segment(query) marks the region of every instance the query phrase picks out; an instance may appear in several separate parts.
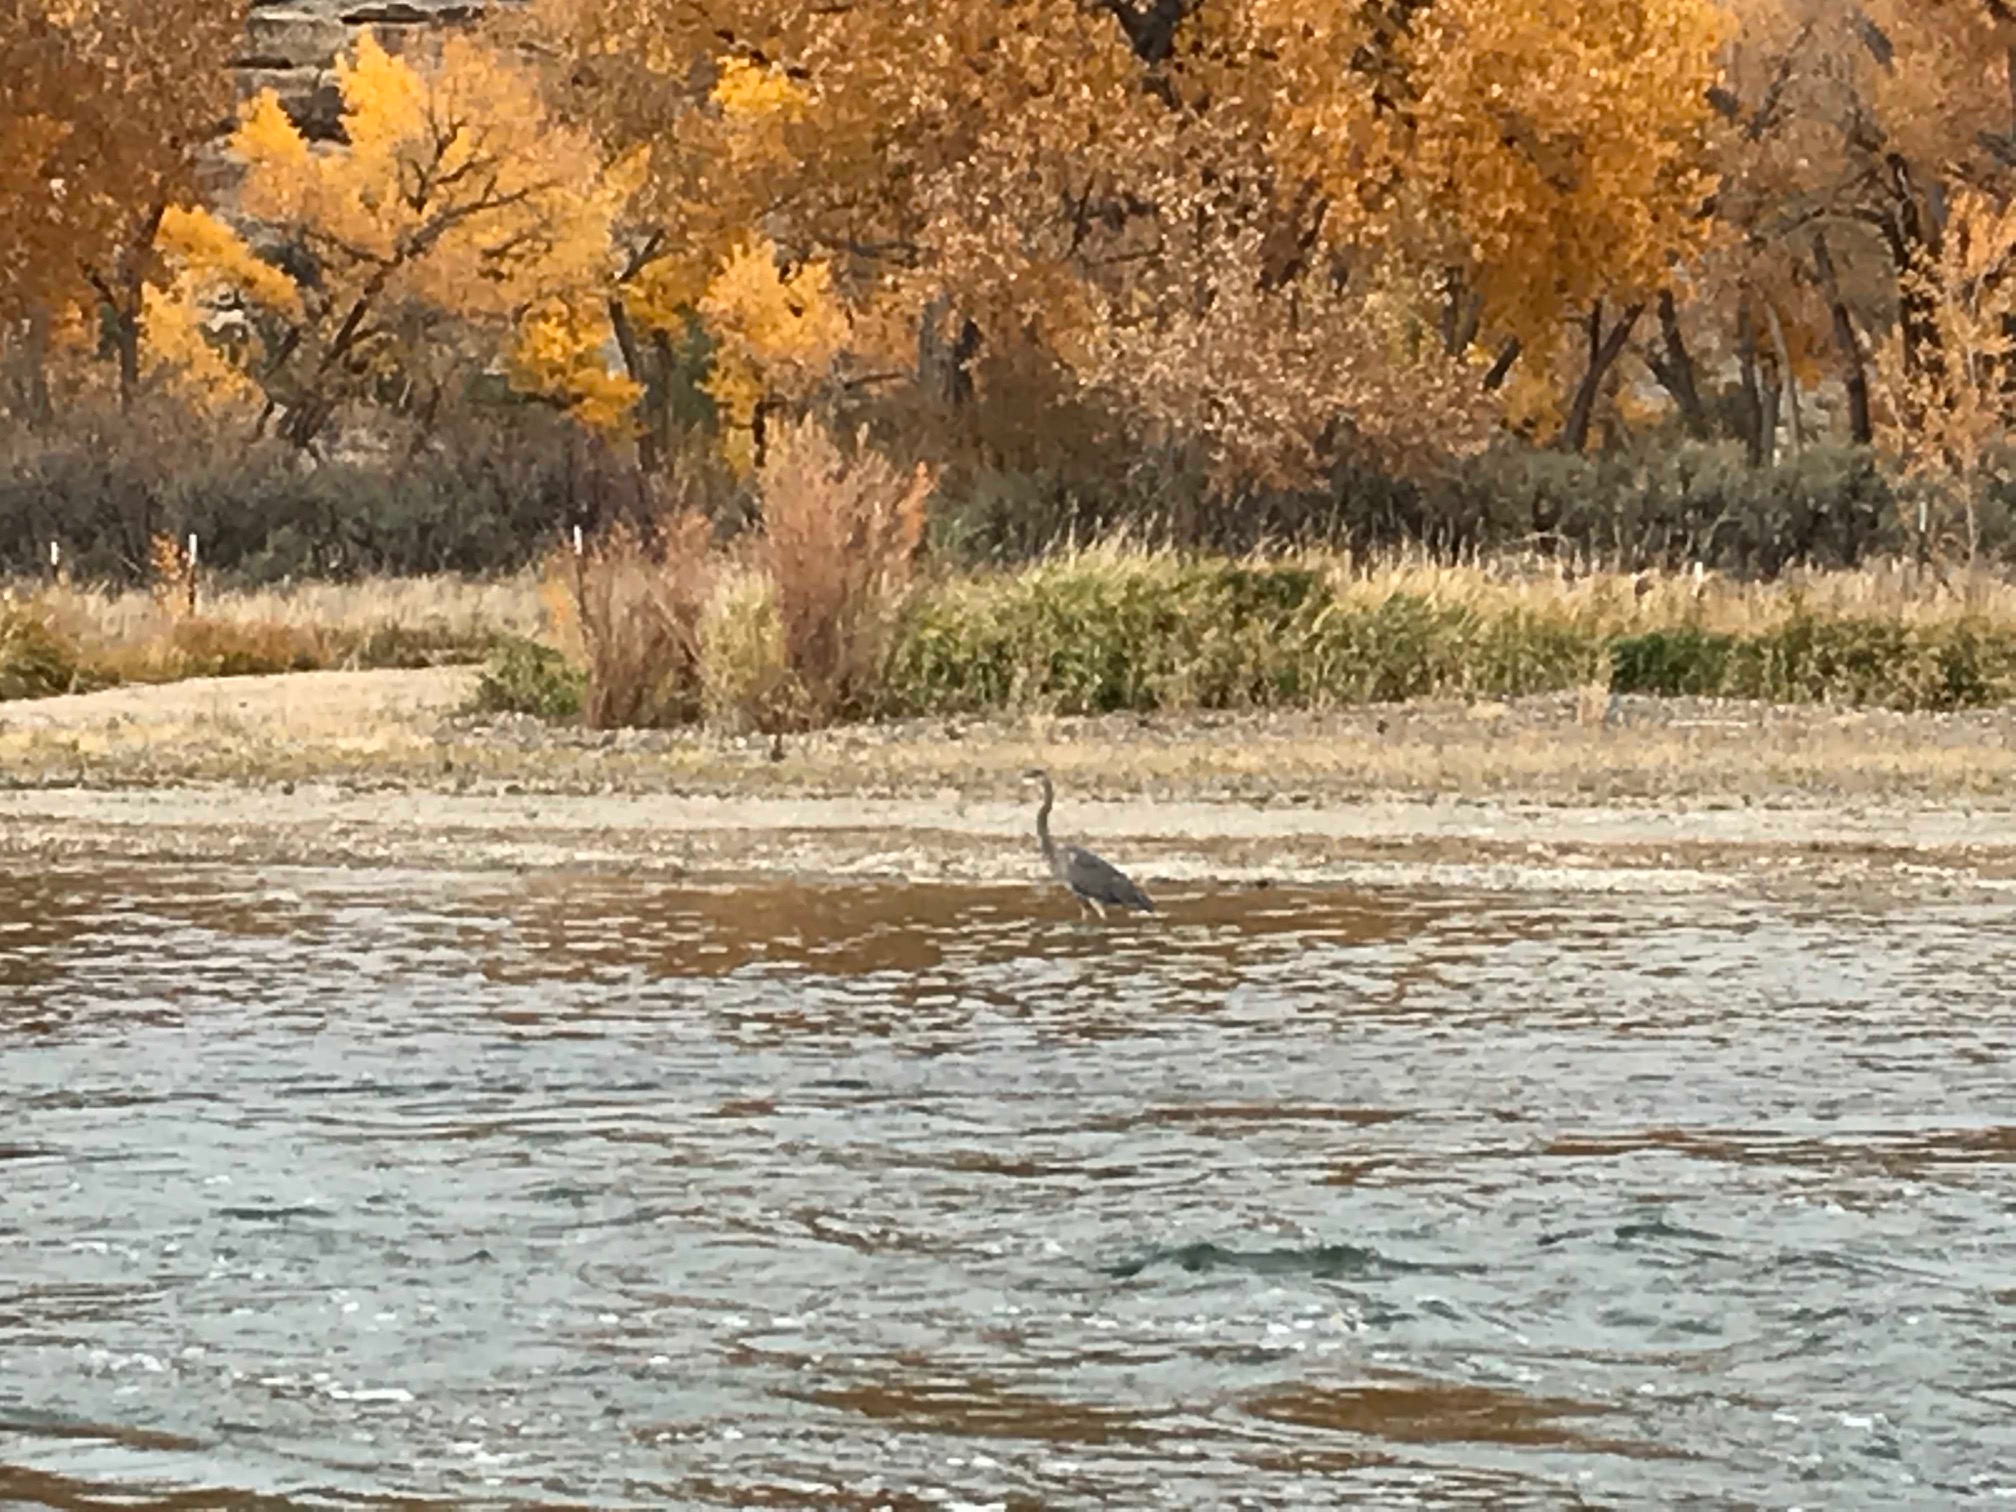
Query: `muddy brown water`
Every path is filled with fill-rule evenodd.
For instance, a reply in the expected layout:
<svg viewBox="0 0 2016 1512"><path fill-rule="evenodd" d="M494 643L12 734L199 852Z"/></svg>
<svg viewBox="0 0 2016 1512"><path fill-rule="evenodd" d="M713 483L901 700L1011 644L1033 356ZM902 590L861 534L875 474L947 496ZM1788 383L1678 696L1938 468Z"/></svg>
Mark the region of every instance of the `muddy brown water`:
<svg viewBox="0 0 2016 1512"><path fill-rule="evenodd" d="M1840 899L1825 907L1724 897L1167 888L1161 920L1100 929L1032 888L688 887L607 877L81 866L0 880L0 1494L5 1506L152 1507L1949 1506L2016 1497L2016 934L2006 905Z"/></svg>

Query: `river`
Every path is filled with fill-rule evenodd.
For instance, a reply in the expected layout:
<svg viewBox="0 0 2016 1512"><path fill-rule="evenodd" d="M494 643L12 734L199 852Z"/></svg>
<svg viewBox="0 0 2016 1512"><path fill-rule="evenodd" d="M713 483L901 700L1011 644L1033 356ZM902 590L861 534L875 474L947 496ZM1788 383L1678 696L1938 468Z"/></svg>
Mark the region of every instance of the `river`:
<svg viewBox="0 0 2016 1512"><path fill-rule="evenodd" d="M24 1507L623 1507L1950 1506L2016 1498L2016 938L2006 904L1843 894L1823 904L1711 891L1610 894L1168 887L1159 919L1088 926L1056 895L1019 887L693 886L616 876L77 864L0 882L0 1500Z"/></svg>

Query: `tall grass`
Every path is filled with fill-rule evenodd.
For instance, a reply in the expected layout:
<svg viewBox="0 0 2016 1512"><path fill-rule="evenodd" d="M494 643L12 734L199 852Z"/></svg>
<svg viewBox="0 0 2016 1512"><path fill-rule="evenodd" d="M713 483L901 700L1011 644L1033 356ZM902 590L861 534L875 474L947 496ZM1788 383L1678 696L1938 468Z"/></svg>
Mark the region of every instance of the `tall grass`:
<svg viewBox="0 0 2016 1512"><path fill-rule="evenodd" d="M1532 560L1451 567L1401 559L1367 563L1338 555L1237 561L1107 545L1057 556L1022 571L946 579L920 596L893 659L887 705L912 713L1022 709L1069 713L1190 708L1303 707L1427 697L1497 698L1574 688L1931 708L1984 705L2016 699L2016 587L1986 576L1942 583L1901 567L1746 585L1709 576L1578 574Z"/></svg>
<svg viewBox="0 0 2016 1512"><path fill-rule="evenodd" d="M413 664L508 645L492 667L491 703L604 724L694 721L764 730L875 715L1311 707L1421 697L1487 699L1568 689L1948 710L2016 702L2016 584L1987 573L1939 575L1906 563L1745 583L1714 575L1591 573L1539 558L1496 558L1453 567L1415 558L1312 554L1228 559L1109 543L1055 554L1020 569L918 575L912 563L924 481L826 441L765 468L761 532L730 549L711 547L699 520L592 540L578 579L564 554L544 586L530 574L492 585L423 580L204 595L200 615L177 614L142 592L106 596L68 587L41 588L0 602L0 697L34 696L115 682L309 666Z"/></svg>
<svg viewBox="0 0 2016 1512"><path fill-rule="evenodd" d="M700 621L711 591L713 569L710 523L697 512L687 511L660 519L648 531L622 521L576 555L572 568L573 598L588 671L582 712L589 726L600 729L682 723L700 712Z"/></svg>
<svg viewBox="0 0 2016 1512"><path fill-rule="evenodd" d="M762 514L755 556L774 586L776 617L800 722L817 725L870 712L880 694L884 668L925 528L925 506L936 481L922 464L907 475L861 441L851 454L816 420L785 424L770 444L758 474Z"/></svg>
<svg viewBox="0 0 2016 1512"><path fill-rule="evenodd" d="M911 581L933 479L923 468L907 475L861 442L849 451L817 422L789 422L777 428L756 476L760 513L756 531L734 551L716 551L707 519L694 509L661 519L647 531L621 523L549 562L547 598L563 641L574 640L587 673L583 717L593 728L678 724L703 714L762 729L820 725L873 712L886 687L885 668ZM527 671L521 656L508 677L500 666L486 687L501 688Z"/></svg>

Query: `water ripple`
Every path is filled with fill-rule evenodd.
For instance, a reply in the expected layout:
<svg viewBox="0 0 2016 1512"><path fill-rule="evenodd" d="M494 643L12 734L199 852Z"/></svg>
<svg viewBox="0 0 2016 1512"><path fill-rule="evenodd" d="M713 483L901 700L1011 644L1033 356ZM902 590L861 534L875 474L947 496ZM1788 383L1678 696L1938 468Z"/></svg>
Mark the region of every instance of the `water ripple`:
<svg viewBox="0 0 2016 1512"><path fill-rule="evenodd" d="M1246 1505L1949 1505L2016 1495L2016 1143L2005 983L2016 976L2006 917L1953 902L1820 909L1747 900L1173 891L1157 924L1110 931L1075 923L1035 891L904 887L685 889L619 879L61 868L0 881L0 1052L0 1503L29 1506L451 1507Z"/></svg>

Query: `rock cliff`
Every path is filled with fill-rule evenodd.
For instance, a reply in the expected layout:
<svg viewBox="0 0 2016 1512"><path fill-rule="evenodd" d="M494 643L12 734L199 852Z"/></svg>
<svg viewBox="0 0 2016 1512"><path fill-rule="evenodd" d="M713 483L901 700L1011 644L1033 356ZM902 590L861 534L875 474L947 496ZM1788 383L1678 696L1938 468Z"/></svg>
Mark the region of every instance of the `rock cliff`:
<svg viewBox="0 0 2016 1512"><path fill-rule="evenodd" d="M472 20L491 7L482 0L251 0L245 48L234 64L246 95L271 87L308 135L321 139L335 136L339 110L333 75L334 60L364 28L374 29L388 50L399 51L418 34ZM496 4L517 3L513 0L490 0Z"/></svg>

